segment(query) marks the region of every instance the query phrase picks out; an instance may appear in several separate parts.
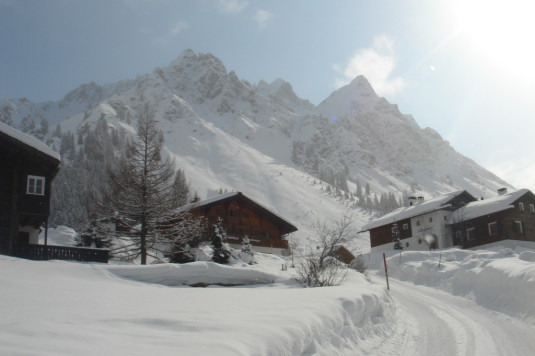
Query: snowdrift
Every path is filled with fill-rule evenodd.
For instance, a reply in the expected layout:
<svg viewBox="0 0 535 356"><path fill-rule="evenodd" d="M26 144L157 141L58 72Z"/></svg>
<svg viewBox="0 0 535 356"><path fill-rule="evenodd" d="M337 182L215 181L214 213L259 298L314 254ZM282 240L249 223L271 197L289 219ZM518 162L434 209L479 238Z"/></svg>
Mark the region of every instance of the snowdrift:
<svg viewBox="0 0 535 356"><path fill-rule="evenodd" d="M368 282L361 274L352 271L344 286L324 288L302 288L291 279L292 269L281 271L281 258L257 254L257 259L266 259L254 267L225 267L203 262L180 266L166 265L140 266L83 264L63 261L28 261L0 255L0 283L2 287L0 294L0 354L19 355L144 355L148 354L249 355L370 354L387 339L395 322L395 305L382 286ZM185 282L206 281L206 278L221 279L226 283L256 283L252 286L195 288L179 285ZM267 285L257 284L269 281Z"/></svg>
<svg viewBox="0 0 535 356"><path fill-rule="evenodd" d="M535 324L535 263L535 252L518 247L515 249L499 247L495 247L483 250L466 250L452 249L430 252L422 252L410 251L394 254L387 259L389 276L398 279L422 285L439 288L452 294L469 298L486 308L513 316ZM374 267L384 276L382 265L377 261L382 260L382 256L377 255L369 258L374 261Z"/></svg>

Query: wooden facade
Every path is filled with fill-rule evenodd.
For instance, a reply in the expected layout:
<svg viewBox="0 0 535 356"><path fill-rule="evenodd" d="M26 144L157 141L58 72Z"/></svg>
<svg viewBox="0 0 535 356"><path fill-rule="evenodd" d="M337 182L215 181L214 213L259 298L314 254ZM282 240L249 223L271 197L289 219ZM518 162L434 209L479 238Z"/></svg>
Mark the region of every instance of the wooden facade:
<svg viewBox="0 0 535 356"><path fill-rule="evenodd" d="M14 129L1 124L0 131L0 162L2 169L0 173L0 254L15 255L17 251L31 243L35 243L41 227L46 226L50 212L50 201L51 183L57 172L60 163L59 156L52 154L46 149L40 149L42 143Z"/></svg>
<svg viewBox="0 0 535 356"><path fill-rule="evenodd" d="M442 248L452 244L445 241L449 237L443 236L439 239L437 235L444 235L450 229L446 227L449 220L449 216L456 210L476 200L472 195L465 191L457 191L440 196L427 201L420 199L416 199L410 206L399 209L365 226L364 230L370 232L370 242L371 248L383 248L390 245L393 249L394 241L394 223L396 224L400 240L403 248L410 248L423 249L428 248L424 240L426 235L432 235L435 239L429 248Z"/></svg>
<svg viewBox="0 0 535 356"><path fill-rule="evenodd" d="M239 192L232 192L234 193L223 194L218 197L213 198L194 204L191 210L192 214L196 217L202 216L206 217L211 224L215 224L220 218L223 227L226 231L229 244L241 244L244 236L248 237L252 246L259 250L269 251L273 249L280 251L288 249L288 242L284 237L293 232L298 231L296 227L281 217Z"/></svg>
<svg viewBox="0 0 535 356"><path fill-rule="evenodd" d="M369 231L371 249L394 249L394 238L393 227L396 223L402 247L410 249L441 248L450 247L455 245L465 248L473 247L505 240L528 241L535 242L535 195L527 189L522 189L508 193L504 188L499 190L499 195L493 198L476 200L472 195L465 191L449 193L432 199L428 202L421 201L408 207L399 209L367 224L363 227L363 231ZM427 242L427 237L431 237L431 243Z"/></svg>
<svg viewBox="0 0 535 356"><path fill-rule="evenodd" d="M370 230L370 243L372 248L378 246L393 242L393 224L388 224ZM410 219L404 219L396 222L400 236L400 240L409 238L413 236L412 232L411 223Z"/></svg>
<svg viewBox="0 0 535 356"><path fill-rule="evenodd" d="M530 241L535 242L535 195L530 191L526 189L525 193L506 206L501 210L461 220L452 225L452 229L454 232L454 243L465 248L473 247L498 241L509 240Z"/></svg>

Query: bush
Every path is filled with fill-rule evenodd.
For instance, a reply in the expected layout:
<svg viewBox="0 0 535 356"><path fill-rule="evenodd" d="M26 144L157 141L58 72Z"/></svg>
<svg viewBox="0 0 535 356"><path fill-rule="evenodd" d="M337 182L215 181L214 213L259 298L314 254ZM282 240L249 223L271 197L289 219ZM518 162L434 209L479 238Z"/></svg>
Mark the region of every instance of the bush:
<svg viewBox="0 0 535 356"><path fill-rule="evenodd" d="M339 245L346 243L356 236L356 231L352 228L352 223L346 216L332 226L327 226L325 223L316 225L316 232L319 243L315 251L309 251L304 255L300 259L297 266L298 280L306 286L315 287L332 286L341 284L345 278L347 273L347 266L342 262L334 257Z"/></svg>

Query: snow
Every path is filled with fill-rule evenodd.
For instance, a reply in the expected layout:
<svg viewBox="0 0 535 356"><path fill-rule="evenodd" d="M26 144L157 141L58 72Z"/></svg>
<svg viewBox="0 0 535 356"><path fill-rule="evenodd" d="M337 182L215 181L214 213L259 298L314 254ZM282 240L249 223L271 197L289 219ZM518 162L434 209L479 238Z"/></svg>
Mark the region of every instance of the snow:
<svg viewBox="0 0 535 356"><path fill-rule="evenodd" d="M143 266L127 264L96 264L61 261L29 261L0 255L0 316L0 354L19 355L86 355L103 354L126 355L156 354L245 355L371 355L384 354L401 355L458 354L491 355L524 354L534 346L535 316L535 270L533 249L495 248L483 250L448 250L429 252L404 252L388 257L391 291L386 291L382 268L382 255L367 255L368 263L373 268L370 280L351 270L341 287L303 288L295 281L295 272L288 260L278 256L256 253L254 265L237 262L227 267L209 262L197 262L183 265L163 264ZM188 285L210 285L205 288L193 288ZM50 235L66 233L63 228ZM281 267L288 263L287 271Z"/></svg>
<svg viewBox="0 0 535 356"><path fill-rule="evenodd" d="M47 240L47 245L68 246L75 246L79 243L76 239L77 234L75 230L71 228L64 226L59 226L56 228L51 228L48 233ZM44 245L45 235L44 237L44 230L39 236L38 244Z"/></svg>
<svg viewBox="0 0 535 356"><path fill-rule="evenodd" d="M184 266L161 265L157 266L103 265L56 261L38 262L0 256L1 277L0 312L2 316L0 323L0 354L49 355L84 355L105 354L124 355L178 353L182 354L253 355L281 355L358 353L381 342L379 335L387 334L393 317L393 305L382 286L371 284L358 272L351 274L348 284L340 287L310 289L300 287L291 276L292 270L282 271L280 266L284 261L274 256L258 254L256 267L232 267L216 266L212 263L196 263ZM185 280L191 281L203 268L213 279L225 283L245 282L254 284L241 287L227 287L193 288L180 285ZM250 275L248 281L238 276Z"/></svg>
<svg viewBox="0 0 535 356"><path fill-rule="evenodd" d="M28 135L10 126L0 122L0 132L1 132L45 154L59 161L60 161L60 155L49 147L44 143L31 136Z"/></svg>
<svg viewBox="0 0 535 356"><path fill-rule="evenodd" d="M443 290L451 294L471 299L483 307L509 315L535 324L535 263L535 252L529 249L518 247L514 249L500 246L490 248L473 250L462 250L454 248L430 252L407 251L395 254L387 259L388 271L390 277ZM382 254L374 254L369 256L370 261L374 261L375 267L381 271Z"/></svg>
<svg viewBox="0 0 535 356"><path fill-rule="evenodd" d="M501 211L514 208L513 203L522 196L530 191L527 189L520 189L508 193L487 199L477 201L468 203L463 209L462 216L464 220L466 220L482 216Z"/></svg>

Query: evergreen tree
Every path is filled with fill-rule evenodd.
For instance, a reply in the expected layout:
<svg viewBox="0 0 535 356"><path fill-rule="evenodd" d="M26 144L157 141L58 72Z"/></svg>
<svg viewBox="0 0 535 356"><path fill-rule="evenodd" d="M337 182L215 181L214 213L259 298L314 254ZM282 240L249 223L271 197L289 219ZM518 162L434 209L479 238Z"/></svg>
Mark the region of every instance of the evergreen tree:
<svg viewBox="0 0 535 356"><path fill-rule="evenodd" d="M218 219L217 223L213 227L213 231L211 239L212 250L213 254L212 257L212 261L221 264L228 264L230 256L230 252L226 246L223 244L226 239L226 233L222 225L222 220Z"/></svg>

